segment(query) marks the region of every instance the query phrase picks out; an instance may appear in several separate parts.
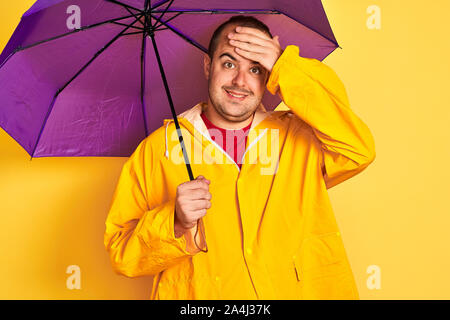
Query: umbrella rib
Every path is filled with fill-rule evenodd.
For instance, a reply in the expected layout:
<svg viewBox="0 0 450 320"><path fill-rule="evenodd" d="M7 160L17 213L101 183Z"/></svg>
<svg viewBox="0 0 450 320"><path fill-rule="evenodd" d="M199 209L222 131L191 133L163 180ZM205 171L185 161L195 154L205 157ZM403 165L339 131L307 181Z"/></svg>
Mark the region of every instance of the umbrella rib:
<svg viewBox="0 0 450 320"><path fill-rule="evenodd" d="M280 12L276 10L266 10L260 9L262 10L252 9L241 9L237 10L229 9L231 10L223 9L186 9L182 10L172 9L174 10L169 10L166 12L173 13L177 12L186 13L193 13L218 14L228 14L226 13L235 14L240 14L238 13L245 14L280 14ZM163 11L159 10L154 10L156 11L152 11L152 13L160 13Z"/></svg>
<svg viewBox="0 0 450 320"><path fill-rule="evenodd" d="M163 5L169 1L171 0L165 0L157 4L153 7L151 7L152 12L154 8L155 9Z"/></svg>
<svg viewBox="0 0 450 320"><path fill-rule="evenodd" d="M128 26L127 24L115 22L112 22L112 23L117 25ZM145 29L140 27L131 26L131 28L141 30L143 31Z"/></svg>
<svg viewBox="0 0 450 320"><path fill-rule="evenodd" d="M279 12L273 11L253 11L228 11L224 12L215 10L214 11L208 10L198 10L190 11L192 10L187 11L179 10L170 10L166 12L173 13L177 13L176 15L172 17L165 21L166 23L172 20L180 15L184 13L212 13L210 14L217 13L253 13L274 14L280 14ZM156 25L157 22L161 22L162 17L164 14L157 19L157 20L155 24L155 29L160 27L163 24ZM169 28L163 28L161 29L156 29L159 30L165 30ZM159 11L153 11L159 13L161 12Z"/></svg>
<svg viewBox="0 0 450 320"><path fill-rule="evenodd" d="M138 18L135 21L125 28L98 51L95 54L74 76L59 89L58 89L53 98L46 115L42 125L37 139L35 145L31 154L31 158L33 157L34 153L39 142L44 128L47 122L49 116L52 110L57 98L62 91L80 74L102 53L112 44L124 33L128 30L130 26L137 22Z"/></svg>
<svg viewBox="0 0 450 320"><path fill-rule="evenodd" d="M157 19L153 25L153 28L156 28L158 23L164 16L169 8L172 4L174 0L170 0L169 4L166 7L162 14L160 15L158 21Z"/></svg>
<svg viewBox="0 0 450 320"><path fill-rule="evenodd" d="M160 22L167 27L173 32L188 42L201 50L206 53L207 53L208 50L206 49L201 45L178 30L167 23L161 20ZM152 17L156 19L158 18L151 14Z"/></svg>
<svg viewBox="0 0 450 320"><path fill-rule="evenodd" d="M281 14L301 24L331 42L337 46L339 46L339 44L325 36L313 28L306 24L293 18L289 15L279 10L274 9L272 10L266 10L244 9L235 10L229 9L231 10L221 9L211 9L213 10L205 9L191 9L179 10L173 9L171 10L167 10L167 13L201 14L201 13L208 14ZM159 13L164 12L161 10L155 10L151 13ZM168 0L163 3L159 4L161 5L165 3L170 0Z"/></svg>
<svg viewBox="0 0 450 320"><path fill-rule="evenodd" d="M330 39L319 32L313 28L306 24L302 22L295 19L289 15L285 13L282 11L277 10L278 12L295 21L298 23L299 23L312 31L316 33L327 40L339 47L340 47L338 43L335 41Z"/></svg>
<svg viewBox="0 0 450 320"><path fill-rule="evenodd" d="M138 34L142 34L145 32L143 31L137 31L135 32L125 33L120 36L134 35Z"/></svg>
<svg viewBox="0 0 450 320"><path fill-rule="evenodd" d="M160 31L166 30L170 29L166 27L162 28L158 27L158 28L154 30L156 31Z"/></svg>
<svg viewBox="0 0 450 320"><path fill-rule="evenodd" d="M131 16L127 16L113 19L86 26L79 29L62 34L43 40L37 42L23 47L17 47L5 60L0 66L0 70L6 62L16 53L36 46L45 43L73 34L79 32L83 31L96 27L109 23L113 23L116 21L125 19L134 17L130 15Z"/></svg>
<svg viewBox="0 0 450 320"><path fill-rule="evenodd" d="M182 12L177 13L175 16L174 16L165 21L167 23L172 20L179 16L180 15L184 13ZM155 28L155 30L163 30L161 29L157 29L163 24L161 23L153 28ZM156 21L159 22L161 21ZM160 18L161 20L161 17Z"/></svg>
<svg viewBox="0 0 450 320"><path fill-rule="evenodd" d="M136 8L132 6L116 0L107 0L105 1L109 2L122 6L127 9L128 8L135 10L141 13L144 13L144 11L140 9Z"/></svg>
<svg viewBox="0 0 450 320"><path fill-rule="evenodd" d="M126 4L115 0L106 0L106 1L123 6L129 13L137 19L138 19L141 24L145 27L145 25L141 20L137 18L136 14L131 11L130 8L135 10L142 14L144 13L144 11L136 8L132 6Z"/></svg>
<svg viewBox="0 0 450 320"><path fill-rule="evenodd" d="M146 46L146 32L144 31L143 35L141 53L141 104L143 116L145 132L145 137L149 136L148 135L148 127L146 115L145 100L145 85L146 81L145 74L145 66Z"/></svg>
<svg viewBox="0 0 450 320"><path fill-rule="evenodd" d="M139 17L138 19L137 16L127 8L125 7L126 10L131 14L141 23L143 27L145 27L145 23L142 23L142 22ZM142 15L141 16L142 18Z"/></svg>

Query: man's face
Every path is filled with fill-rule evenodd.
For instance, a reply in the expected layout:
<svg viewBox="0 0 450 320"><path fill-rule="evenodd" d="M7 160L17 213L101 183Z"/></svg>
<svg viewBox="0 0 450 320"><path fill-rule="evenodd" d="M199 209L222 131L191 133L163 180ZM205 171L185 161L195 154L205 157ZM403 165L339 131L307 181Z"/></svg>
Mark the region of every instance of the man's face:
<svg viewBox="0 0 450 320"><path fill-rule="evenodd" d="M208 80L210 101L217 112L225 119L232 122L240 122L246 120L252 115L259 105L264 94L266 81L268 74L267 70L258 63L247 59L237 54L233 46L229 44L229 40L227 36L230 32L234 32L237 25L228 25L223 31L213 56L212 61L206 54L205 59L205 74Z"/></svg>

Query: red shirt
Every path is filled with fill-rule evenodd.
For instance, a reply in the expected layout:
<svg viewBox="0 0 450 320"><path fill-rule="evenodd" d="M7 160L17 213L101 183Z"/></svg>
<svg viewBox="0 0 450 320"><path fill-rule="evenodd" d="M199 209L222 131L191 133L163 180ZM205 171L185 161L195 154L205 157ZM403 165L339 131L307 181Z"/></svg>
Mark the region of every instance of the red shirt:
<svg viewBox="0 0 450 320"><path fill-rule="evenodd" d="M212 140L220 146L227 153L241 169L242 164L241 162L243 154L244 154L247 140L247 136L252 123L244 128L235 130L231 129L226 129L215 126L202 112L201 116L207 128Z"/></svg>

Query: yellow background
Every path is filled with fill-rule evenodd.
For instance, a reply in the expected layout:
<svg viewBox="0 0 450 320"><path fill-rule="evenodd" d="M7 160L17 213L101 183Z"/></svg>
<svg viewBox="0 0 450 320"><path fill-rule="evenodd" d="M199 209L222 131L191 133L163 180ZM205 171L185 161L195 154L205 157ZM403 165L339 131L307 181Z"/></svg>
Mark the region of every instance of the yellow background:
<svg viewBox="0 0 450 320"><path fill-rule="evenodd" d="M338 49L323 61L335 70L345 84L352 108L370 128L375 138L377 158L363 173L329 190L333 206L362 299L450 299L449 215L450 182L450 132L448 128L450 117L450 105L448 73L450 69L450 47L447 18L450 11L450 2L446 0L423 1L391 0L323 0L324 6L337 39L343 49ZM30 161L30 157L4 130L0 128L0 299L148 299L151 288L151 277L131 279L114 274L103 246L104 223L119 175L126 158L37 158ZM0 50L4 48L24 12L33 4L32 0L0 1ZM81 290L66 289L66 267L77 264L81 269ZM365 24L369 16L365 11L372 4L381 8L381 30L369 30ZM366 271L369 265L378 265L381 271L381 288L370 290L365 283L369 275Z"/></svg>

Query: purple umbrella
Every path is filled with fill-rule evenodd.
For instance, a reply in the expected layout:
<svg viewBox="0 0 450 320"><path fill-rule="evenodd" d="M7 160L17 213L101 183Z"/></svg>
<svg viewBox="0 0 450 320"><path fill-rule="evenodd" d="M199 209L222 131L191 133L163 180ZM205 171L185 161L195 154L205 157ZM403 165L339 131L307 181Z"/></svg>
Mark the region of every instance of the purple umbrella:
<svg viewBox="0 0 450 320"><path fill-rule="evenodd" d="M10 135L33 157L66 156L129 156L143 139L162 124L164 118L174 117L190 178L194 180L189 164L176 115L198 103L207 100L207 83L202 71L203 57L214 29L231 15L242 14L254 16L268 25L273 33L280 36L281 45L294 44L300 47L302 56L322 60L339 46L334 36L320 0L260 0L256 1L144 0L38 0L23 16L11 39L0 56L0 126ZM270 110L279 103L277 96L266 94L262 102Z"/></svg>

